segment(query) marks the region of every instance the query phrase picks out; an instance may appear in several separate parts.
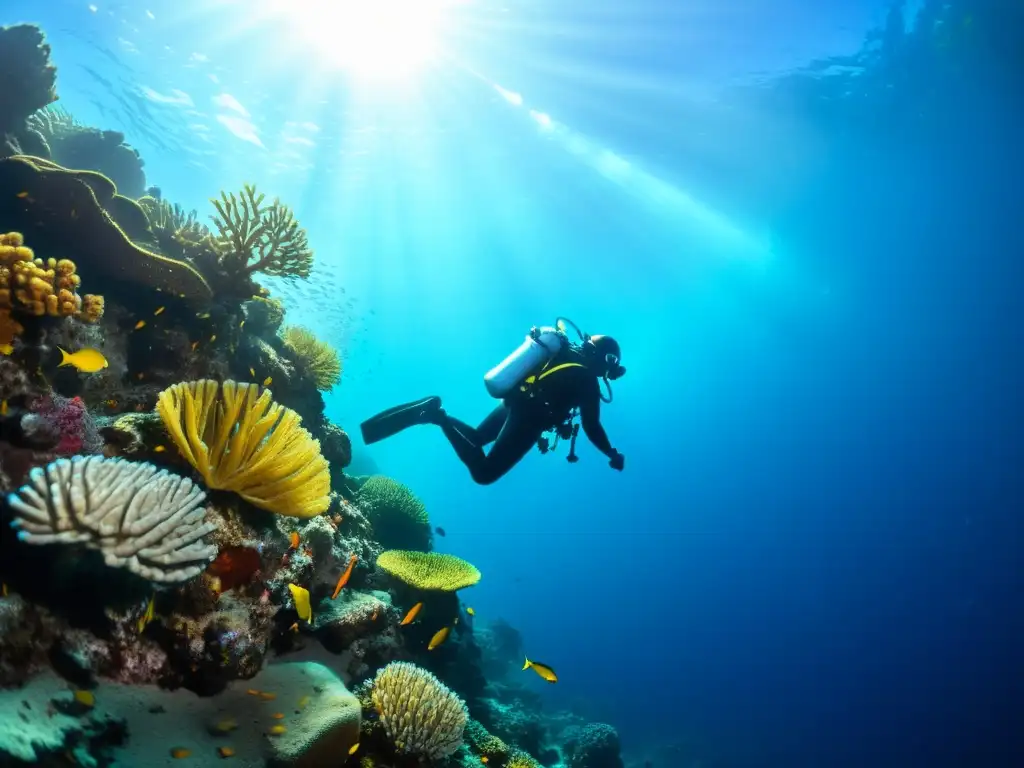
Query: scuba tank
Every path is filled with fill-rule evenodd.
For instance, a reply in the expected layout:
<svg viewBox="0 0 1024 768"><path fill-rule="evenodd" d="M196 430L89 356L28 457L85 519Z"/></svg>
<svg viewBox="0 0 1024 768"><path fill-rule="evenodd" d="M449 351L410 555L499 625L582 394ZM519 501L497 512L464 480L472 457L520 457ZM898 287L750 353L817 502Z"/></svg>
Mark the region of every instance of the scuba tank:
<svg viewBox="0 0 1024 768"><path fill-rule="evenodd" d="M507 396L529 376L533 373L540 370L568 345L568 340L562 331L553 327L534 327L519 347L486 374L484 378L486 388L492 397L501 399Z"/></svg>

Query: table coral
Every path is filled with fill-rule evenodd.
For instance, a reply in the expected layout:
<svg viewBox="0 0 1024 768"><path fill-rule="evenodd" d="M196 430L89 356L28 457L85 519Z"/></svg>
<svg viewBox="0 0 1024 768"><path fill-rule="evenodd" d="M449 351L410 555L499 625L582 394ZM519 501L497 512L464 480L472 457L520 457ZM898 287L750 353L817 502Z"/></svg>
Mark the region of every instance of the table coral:
<svg viewBox="0 0 1024 768"><path fill-rule="evenodd" d="M390 550L381 553L377 559L377 566L401 581L417 589L453 592L478 583L481 577L480 571L471 564L453 555L437 553L426 553L411 551Z"/></svg>

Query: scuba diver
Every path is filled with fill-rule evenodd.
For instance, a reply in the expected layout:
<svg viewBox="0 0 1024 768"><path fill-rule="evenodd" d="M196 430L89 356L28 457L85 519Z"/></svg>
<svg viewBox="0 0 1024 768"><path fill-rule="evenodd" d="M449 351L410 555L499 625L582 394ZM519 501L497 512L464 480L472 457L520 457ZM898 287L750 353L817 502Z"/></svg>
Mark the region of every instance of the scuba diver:
<svg viewBox="0 0 1024 768"><path fill-rule="evenodd" d="M485 375L485 385L492 396L503 401L475 428L445 413L440 397L432 396L383 411L360 424L364 442L370 445L417 424L439 425L461 461L466 465L476 484L492 484L514 467L536 445L543 454L556 447L559 440L571 440L568 461L576 463L575 444L580 425L575 422L577 415L590 442L609 459L609 467L619 471L624 469L624 456L613 448L600 421L600 404L612 400L610 382L624 375L619 344L610 336L585 336L573 322L560 317L555 327L533 328L519 348ZM580 343L571 342L565 332L570 325L580 337ZM483 448L493 442L492 448L486 454ZM553 431L553 441L544 435ZM602 379L608 394L601 391Z"/></svg>

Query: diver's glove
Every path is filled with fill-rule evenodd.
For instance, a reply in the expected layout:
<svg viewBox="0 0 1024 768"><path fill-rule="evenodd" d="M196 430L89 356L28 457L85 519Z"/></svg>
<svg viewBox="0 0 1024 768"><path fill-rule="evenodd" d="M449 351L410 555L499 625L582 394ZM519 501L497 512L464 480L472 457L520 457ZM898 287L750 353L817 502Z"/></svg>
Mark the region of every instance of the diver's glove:
<svg viewBox="0 0 1024 768"><path fill-rule="evenodd" d="M609 460L609 466L613 469L621 472L624 468L625 459L623 455L617 451L613 451L613 453Z"/></svg>

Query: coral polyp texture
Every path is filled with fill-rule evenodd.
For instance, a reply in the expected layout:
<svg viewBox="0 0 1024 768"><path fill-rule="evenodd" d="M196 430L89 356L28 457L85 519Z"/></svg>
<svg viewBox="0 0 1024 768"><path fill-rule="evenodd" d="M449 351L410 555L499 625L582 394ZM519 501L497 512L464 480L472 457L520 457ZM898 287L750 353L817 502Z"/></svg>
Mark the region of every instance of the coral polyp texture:
<svg viewBox="0 0 1024 768"><path fill-rule="evenodd" d="M305 518L324 513L330 507L330 473L328 463L321 454L319 443L301 425L301 416L273 401L271 391L252 384L227 381L200 380L176 384L163 391L158 398L157 410L180 453L200 472L208 488L232 491L251 503L276 514Z"/></svg>
<svg viewBox="0 0 1024 768"><path fill-rule="evenodd" d="M329 344L320 340L308 329L297 326L288 326L281 332L285 343L296 355L301 366L306 369L315 381L318 389L325 391L332 389L340 381L342 369L340 356L335 348Z"/></svg>
<svg viewBox="0 0 1024 768"><path fill-rule="evenodd" d="M290 208L276 199L268 206L264 206L265 195L256 191L255 185L244 185L242 192L238 195L221 192L221 199L211 199L216 211L213 221L219 233L218 242L222 264L225 268L248 274L258 272L281 277L308 277L312 269L313 253L308 244L307 234L298 224Z"/></svg>
<svg viewBox="0 0 1024 768"><path fill-rule="evenodd" d="M414 551L390 550L381 553L377 559L377 566L394 577L414 588L422 590L452 592L477 584L481 577L481 573L475 566L453 555L438 553L426 553Z"/></svg>
<svg viewBox="0 0 1024 768"><path fill-rule="evenodd" d="M468 713L465 703L430 672L407 662L392 662L379 670L372 684L371 699L386 733L392 742L397 752L413 755L430 760L438 760L454 754L462 744Z"/></svg>
<svg viewBox="0 0 1024 768"><path fill-rule="evenodd" d="M126 569L154 582L174 583L187 580L199 574L216 556L216 547L206 543L203 538L216 528L215 523L206 521L205 494L191 481L148 464L96 456L84 457L78 456L33 469L26 485L7 499L16 516L12 524L18 531L18 539L30 544L82 544L101 553L107 565Z"/></svg>
<svg viewBox="0 0 1024 768"><path fill-rule="evenodd" d="M31 317L75 317L85 322L95 323L103 316L104 300L102 296L88 294L83 297L76 292L81 282L74 262L68 259L38 259L31 248L25 246L21 232L0 233L0 345L9 345L24 329L16 316Z"/></svg>
<svg viewBox="0 0 1024 768"><path fill-rule="evenodd" d="M378 539L383 546L396 549L429 550L431 545L431 533L428 514L424 503L404 484L382 475L372 475L363 483L358 492L359 503L366 511Z"/></svg>

